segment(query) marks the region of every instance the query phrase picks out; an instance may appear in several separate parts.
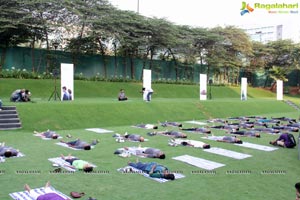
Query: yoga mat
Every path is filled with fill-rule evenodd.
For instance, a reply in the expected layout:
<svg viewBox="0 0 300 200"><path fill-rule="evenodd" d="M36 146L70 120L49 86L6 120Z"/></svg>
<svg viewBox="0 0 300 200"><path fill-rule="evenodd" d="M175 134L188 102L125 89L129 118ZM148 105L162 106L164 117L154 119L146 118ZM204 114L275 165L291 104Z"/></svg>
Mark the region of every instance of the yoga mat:
<svg viewBox="0 0 300 200"><path fill-rule="evenodd" d="M251 155L247 154L245 154L233 151L220 148L216 147L213 147L209 149L204 149L203 151L216 154L223 156L224 156L236 159L244 159L249 157L253 157Z"/></svg>
<svg viewBox="0 0 300 200"><path fill-rule="evenodd" d="M225 164L215 162L211 161L196 157L188 155L184 155L180 156L174 157L172 159L178 160L194 166L208 170L212 170L217 168L225 166Z"/></svg>

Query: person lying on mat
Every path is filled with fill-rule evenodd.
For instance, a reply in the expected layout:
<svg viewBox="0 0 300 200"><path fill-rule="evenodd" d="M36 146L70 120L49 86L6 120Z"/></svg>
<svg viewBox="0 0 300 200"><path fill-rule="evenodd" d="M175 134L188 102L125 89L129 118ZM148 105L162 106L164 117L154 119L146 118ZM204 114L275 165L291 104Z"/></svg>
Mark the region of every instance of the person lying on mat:
<svg viewBox="0 0 300 200"><path fill-rule="evenodd" d="M164 152L159 149L155 148L137 148L136 151L136 155L138 156L142 156L150 158L154 158L165 159L165 157L166 157ZM124 147L125 151L126 150L130 149L128 147Z"/></svg>
<svg viewBox="0 0 300 200"><path fill-rule="evenodd" d="M292 134L286 133L282 133L279 137L279 138L273 141L270 141L270 145L271 144L275 146L277 146L289 148L293 148L296 146L296 142L295 139Z"/></svg>
<svg viewBox="0 0 300 200"><path fill-rule="evenodd" d="M299 132L299 127L288 126L286 125L280 125L276 126L272 126L273 129L284 130L290 131L293 132Z"/></svg>
<svg viewBox="0 0 300 200"><path fill-rule="evenodd" d="M231 143L235 143L242 144L243 143L242 140L241 140L235 136L224 136L220 139L218 139L215 141L222 142Z"/></svg>
<svg viewBox="0 0 300 200"><path fill-rule="evenodd" d="M169 145L171 146L175 146L179 145L186 146L195 147L194 143L193 145L192 142L188 140L183 140L179 139L179 141L173 138L170 140L169 141ZM197 141L197 145L196 147L198 147L205 149L209 149L210 147L210 145L200 141Z"/></svg>
<svg viewBox="0 0 300 200"><path fill-rule="evenodd" d="M74 169L81 170L83 170L85 172L89 172L93 171L93 167L89 162L85 161L73 156L72 157L70 153L68 156L61 155L61 158L70 164L70 165L67 166L70 167Z"/></svg>
<svg viewBox="0 0 300 200"><path fill-rule="evenodd" d="M239 131L226 131L226 133L231 134L239 135L243 136L252 137L256 137L260 138L260 133L259 133L255 131L247 131L241 130Z"/></svg>
<svg viewBox="0 0 300 200"><path fill-rule="evenodd" d="M193 128L180 128L180 130L187 131L192 131L204 133L209 134L211 133L211 130L205 127L197 127L199 128L195 127L191 127Z"/></svg>
<svg viewBox="0 0 300 200"><path fill-rule="evenodd" d="M143 163L138 161L138 158L137 161L135 163L130 161L128 163L129 166L133 167L142 171L148 174L149 174L150 177L155 178L161 178L173 180L175 179L175 175L172 173L170 173L168 168L162 165L158 164L155 162Z"/></svg>
<svg viewBox="0 0 300 200"><path fill-rule="evenodd" d="M184 133L176 131L159 131L161 132L156 132L146 133L149 135L153 136L158 134L161 135L170 136L176 138L187 138L187 135Z"/></svg>
<svg viewBox="0 0 300 200"><path fill-rule="evenodd" d="M62 140L60 142L64 143L73 148L79 149L90 150L92 145L93 146L94 146L100 141L95 139L96 140L94 140L90 143L83 141L79 139L77 139L73 141L66 142Z"/></svg>
<svg viewBox="0 0 300 200"><path fill-rule="evenodd" d="M165 127L170 126L182 127L182 124L177 122L170 122L164 121L166 122L159 122L161 126Z"/></svg>
<svg viewBox="0 0 300 200"><path fill-rule="evenodd" d="M223 125L218 125L210 126L210 128L219 129L225 129L235 131L233 130L238 131L239 129L239 127L235 125L229 125L225 124Z"/></svg>
<svg viewBox="0 0 300 200"><path fill-rule="evenodd" d="M124 135L124 139L126 140L140 142L144 142L145 138L140 135L136 134L129 134L125 133Z"/></svg>
<svg viewBox="0 0 300 200"><path fill-rule="evenodd" d="M9 157L18 156L19 152L19 150L13 148L8 146L5 146L5 143L1 143L0 148L0 156L8 158Z"/></svg>
<svg viewBox="0 0 300 200"><path fill-rule="evenodd" d="M34 131L34 134L40 134L42 137L47 138L57 139L59 137L59 133L58 135L55 131L53 131L48 130L44 132L40 132Z"/></svg>
<svg viewBox="0 0 300 200"><path fill-rule="evenodd" d="M30 197L34 199L35 200L72 200L69 198L65 198L56 193L56 191L51 187L50 186L50 182L48 181L45 186L44 192L46 193L42 194L41 194L37 192L33 189L32 190L28 184L26 184L24 185L24 189L29 193Z"/></svg>
<svg viewBox="0 0 300 200"><path fill-rule="evenodd" d="M292 118L284 117L271 117L272 120L275 120L286 121L292 124L292 123L296 123L296 119Z"/></svg>
<svg viewBox="0 0 300 200"><path fill-rule="evenodd" d="M158 129L158 126L151 124L138 124L134 126L136 126L136 127L148 129Z"/></svg>
<svg viewBox="0 0 300 200"><path fill-rule="evenodd" d="M276 134L280 132L280 130L272 128L255 128L251 129L254 131L258 131L263 132Z"/></svg>

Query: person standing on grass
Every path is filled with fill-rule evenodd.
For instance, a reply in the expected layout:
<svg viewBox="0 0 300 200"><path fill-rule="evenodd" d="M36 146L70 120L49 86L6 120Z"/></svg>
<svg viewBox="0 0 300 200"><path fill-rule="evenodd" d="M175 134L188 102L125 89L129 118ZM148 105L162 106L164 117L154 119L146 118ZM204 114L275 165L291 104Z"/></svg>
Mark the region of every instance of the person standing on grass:
<svg viewBox="0 0 300 200"><path fill-rule="evenodd" d="M152 95L154 91L153 90L152 88L147 88L143 87L142 90L142 92L146 94L146 102L150 102L151 100Z"/></svg>
<svg viewBox="0 0 300 200"><path fill-rule="evenodd" d="M62 89L63 93L63 97L62 100L65 101L70 99L69 96L69 94L65 85L64 87L63 85Z"/></svg>

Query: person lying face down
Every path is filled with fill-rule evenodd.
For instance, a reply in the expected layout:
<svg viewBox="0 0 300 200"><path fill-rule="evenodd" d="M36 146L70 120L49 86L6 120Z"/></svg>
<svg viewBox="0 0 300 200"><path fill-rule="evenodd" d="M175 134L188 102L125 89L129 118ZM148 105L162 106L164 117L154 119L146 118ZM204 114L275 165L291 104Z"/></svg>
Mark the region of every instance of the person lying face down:
<svg viewBox="0 0 300 200"><path fill-rule="evenodd" d="M175 179L175 175L172 173L170 173L168 168L162 165L158 164L154 162L144 163L138 161L138 159L135 163L130 161L128 163L129 166L133 167L142 171L148 174L149 174L150 177L155 178L162 178L166 179L173 180Z"/></svg>
<svg viewBox="0 0 300 200"><path fill-rule="evenodd" d="M92 148L90 147L95 145L100 141L95 139L96 140L94 140L90 143L83 141L79 139L75 139L77 140L66 142L61 140L60 142L64 143L73 148L80 149L89 150Z"/></svg>
<svg viewBox="0 0 300 200"><path fill-rule="evenodd" d="M76 157L72 156L70 154L67 156L61 155L61 158L70 164L69 168L70 167L74 169L81 170L83 170L85 172L89 172L93 171L93 166L89 163L86 161L80 159Z"/></svg>

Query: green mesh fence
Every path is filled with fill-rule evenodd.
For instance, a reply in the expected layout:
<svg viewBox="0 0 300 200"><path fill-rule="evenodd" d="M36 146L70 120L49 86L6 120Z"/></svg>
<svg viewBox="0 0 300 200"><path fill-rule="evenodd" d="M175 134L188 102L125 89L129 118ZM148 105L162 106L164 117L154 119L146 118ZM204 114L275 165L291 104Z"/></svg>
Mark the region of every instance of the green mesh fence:
<svg viewBox="0 0 300 200"><path fill-rule="evenodd" d="M41 74L45 72L52 72L55 68L59 68L61 63L74 63L74 71L76 75L81 75L88 78L94 77L109 78L131 79L140 80L142 79L142 73L143 69L152 69L152 80L173 81L177 80L189 82L199 83L199 73L207 73L207 66L182 64L176 63L172 61L152 60L154 61L133 58L95 55L72 54L68 52L40 49L35 49L19 47L5 49L0 49L0 63L3 63L2 70L10 69L12 68L24 70L33 71ZM257 87L262 86L267 86L271 84L273 80L268 80L266 75L264 72L246 73L241 71L239 77L248 77L248 82L253 86ZM299 85L300 78L298 69L288 75L289 82L285 85L295 86ZM214 68L211 66L208 78L213 77Z"/></svg>

